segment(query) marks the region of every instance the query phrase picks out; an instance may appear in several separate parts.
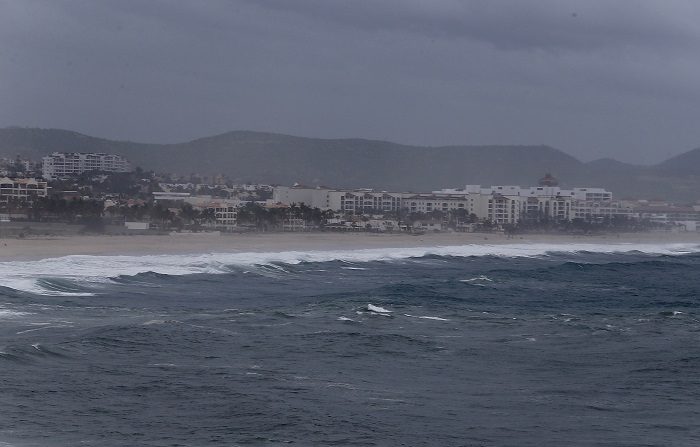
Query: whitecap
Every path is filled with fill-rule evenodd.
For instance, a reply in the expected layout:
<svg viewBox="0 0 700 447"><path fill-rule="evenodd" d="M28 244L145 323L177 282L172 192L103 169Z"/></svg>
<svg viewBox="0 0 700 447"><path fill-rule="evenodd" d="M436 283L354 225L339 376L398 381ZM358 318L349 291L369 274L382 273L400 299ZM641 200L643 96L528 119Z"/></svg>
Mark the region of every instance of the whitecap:
<svg viewBox="0 0 700 447"><path fill-rule="evenodd" d="M660 315L665 316L675 316L683 314L683 312L682 311L678 311L672 310L674 311L663 311L659 313Z"/></svg>
<svg viewBox="0 0 700 447"><path fill-rule="evenodd" d="M493 280L484 275L480 275L480 276L468 279L465 279L459 281L461 282L467 282L484 281L493 282Z"/></svg>
<svg viewBox="0 0 700 447"><path fill-rule="evenodd" d="M32 261L0 261L0 285L16 290L45 295L70 296L88 296L93 294L91 290L103 284L112 282L111 278L136 275L150 272L158 274L176 276L194 274L230 274L230 267L271 267L270 271L286 274L290 273L279 265L339 261L350 263L357 263L377 261L391 261L428 256L472 257L479 256L522 257L536 257L555 252L560 253L594 252L599 253L620 253L631 252L662 255L679 255L698 252L700 248L697 244L601 244L585 243L569 244L522 243L496 245L478 244L447 246L433 246L402 248L381 248L348 250L225 253L129 256L108 256L76 255ZM48 278L72 281L80 290L55 290L40 281ZM465 281L476 284L490 279L476 277ZM364 267L348 266L344 268L360 269Z"/></svg>
<svg viewBox="0 0 700 447"><path fill-rule="evenodd" d="M30 329L28 329L16 332L17 335L26 334L24 333L34 332L47 329L63 328L67 327L71 327L73 326L61 325L52 326L50 325L47 325L36 328Z"/></svg>
<svg viewBox="0 0 700 447"><path fill-rule="evenodd" d="M450 320L445 318L434 316L416 316L408 314L403 314L407 317L422 319L434 320L439 321L450 321Z"/></svg>
<svg viewBox="0 0 700 447"><path fill-rule="evenodd" d="M392 311L379 306L376 306L372 304L368 304L366 308L367 311L380 314L384 314L391 313Z"/></svg>
<svg viewBox="0 0 700 447"><path fill-rule="evenodd" d="M31 313L27 312L8 310L9 309L0 308L0 319L12 319L21 317L29 315L33 315Z"/></svg>

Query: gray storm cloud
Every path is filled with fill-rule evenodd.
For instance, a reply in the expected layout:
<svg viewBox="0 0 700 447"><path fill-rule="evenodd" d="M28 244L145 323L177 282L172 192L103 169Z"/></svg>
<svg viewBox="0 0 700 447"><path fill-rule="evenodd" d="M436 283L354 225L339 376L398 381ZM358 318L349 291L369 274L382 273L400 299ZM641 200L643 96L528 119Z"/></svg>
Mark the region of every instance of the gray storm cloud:
<svg viewBox="0 0 700 447"><path fill-rule="evenodd" d="M653 162L700 145L700 131L696 123L700 110L700 91L696 81L700 68L700 5L690 1L479 1L375 0L371 1L279 0L187 2L183 1L72 1L0 0L0 126L13 125L67 128L104 137L158 142L177 141L235 129L265 130L319 137L364 137L427 145L504 143L551 144L585 160L608 156L632 162Z"/></svg>
<svg viewBox="0 0 700 447"><path fill-rule="evenodd" d="M625 1L577 1L551 0L532 2L512 1L508 2L483 0L473 1L388 0L381 2L370 0L358 0L351 2L330 2L322 0L300 0L291 2L282 0L251 0L251 3L294 12L321 20L328 20L365 30L376 31L391 29L443 38L464 38L489 43L499 48L516 50L551 49L586 50L626 46L665 49L687 46L699 37L697 20L700 9L694 2Z"/></svg>

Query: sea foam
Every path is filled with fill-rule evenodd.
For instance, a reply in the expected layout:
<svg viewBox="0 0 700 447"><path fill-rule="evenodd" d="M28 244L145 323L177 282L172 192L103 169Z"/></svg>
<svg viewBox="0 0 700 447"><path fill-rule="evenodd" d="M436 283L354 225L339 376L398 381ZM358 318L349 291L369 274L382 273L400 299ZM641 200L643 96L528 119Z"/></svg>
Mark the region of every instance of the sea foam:
<svg viewBox="0 0 700 447"><path fill-rule="evenodd" d="M25 316L30 314L26 312L14 311L6 309L0 308L0 320L5 319L11 319Z"/></svg>
<svg viewBox="0 0 700 447"><path fill-rule="evenodd" d="M61 296L82 296L92 294L99 284L110 283L113 278L136 275L149 272L166 275L213 274L230 273L232 267L272 266L281 273L286 273L278 264L291 264L339 261L355 263L398 260L428 256L472 257L485 256L514 257L535 257L555 253L593 252L598 253L617 253L632 252L663 255L677 255L699 252L700 248L697 244L588 244L584 243L566 244L523 243L491 245L483 244L402 248L382 248L346 250L226 253L127 256L98 256L76 255L32 261L10 261L0 262L0 286L30 293ZM76 290L68 290L63 287L52 287L48 280L69 280ZM87 290L77 290L84 285Z"/></svg>
<svg viewBox="0 0 700 447"><path fill-rule="evenodd" d="M391 313L392 311L379 306L374 305L372 304L368 304L366 308L369 312L385 314L387 313Z"/></svg>

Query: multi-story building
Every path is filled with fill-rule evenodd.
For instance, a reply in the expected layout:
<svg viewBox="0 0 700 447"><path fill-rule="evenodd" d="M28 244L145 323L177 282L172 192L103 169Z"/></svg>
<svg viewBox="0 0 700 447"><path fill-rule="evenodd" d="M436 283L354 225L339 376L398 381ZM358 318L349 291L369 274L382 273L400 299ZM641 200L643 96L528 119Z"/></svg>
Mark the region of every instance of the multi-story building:
<svg viewBox="0 0 700 447"><path fill-rule="evenodd" d="M642 205L630 211L631 216L639 220L644 220L659 224L668 225L681 225L686 227L686 230L697 231L700 221L700 206L648 205Z"/></svg>
<svg viewBox="0 0 700 447"><path fill-rule="evenodd" d="M212 210L214 214L214 218L217 226L226 227L224 228L230 229L237 226L238 213L240 205L239 203L233 203L225 201L223 202L212 202L202 207L205 209Z"/></svg>
<svg viewBox="0 0 700 447"><path fill-rule="evenodd" d="M429 194L415 194L405 197L403 201L405 210L414 213L429 213L435 211L447 212L462 209L468 214L476 214L481 204L481 196L477 194L468 194L464 195L456 194L449 194L431 193Z"/></svg>
<svg viewBox="0 0 700 447"><path fill-rule="evenodd" d="M514 224L520 220L523 206L522 205L525 199L517 196L508 196L496 193L486 197L486 213L483 212L483 205L476 217L484 219L499 225Z"/></svg>
<svg viewBox="0 0 700 447"><path fill-rule="evenodd" d="M612 193L602 188L574 188L572 191L572 198L578 201L597 202L608 202L612 200Z"/></svg>
<svg viewBox="0 0 700 447"><path fill-rule="evenodd" d="M375 213L398 212L402 207L402 202L405 194L402 193L376 192L370 189L361 189L349 191L329 191L327 205L328 209L354 214L366 214Z"/></svg>
<svg viewBox="0 0 700 447"><path fill-rule="evenodd" d="M31 203L38 198L47 196L48 192L47 182L45 181L32 178L21 178L13 179L6 177L0 178L0 203L7 203L13 201Z"/></svg>
<svg viewBox="0 0 700 447"><path fill-rule="evenodd" d="M567 221L572 219L572 206L573 201L571 197L567 196L533 196L523 198L522 205L521 219L532 221Z"/></svg>
<svg viewBox="0 0 700 447"><path fill-rule="evenodd" d="M557 186L549 186L545 185L529 187L511 186L493 186L484 188L479 185L468 185L463 189L448 189L435 192L467 195L472 194L478 194L482 196L495 196L489 202L490 206L475 213L481 218L485 218L495 223L514 223L521 220L543 221L541 220L568 221L576 218L597 219L601 216L609 217L618 213L627 213L626 209L618 203L612 201L612 193L602 188L583 188L563 189ZM505 199L495 198L497 196L505 197L510 201L507 206L503 203ZM506 206L511 212L504 218L504 213Z"/></svg>
<svg viewBox="0 0 700 447"><path fill-rule="evenodd" d="M615 218L616 217L633 217L633 208L630 204L623 202L610 200L606 201L579 200L573 203L573 208L572 219L579 219L592 222Z"/></svg>
<svg viewBox="0 0 700 447"><path fill-rule="evenodd" d="M379 192L369 189L347 190L323 188L311 188L296 185L292 187L274 187L273 202L288 204L296 203L327 210L352 214L368 214L394 212L401 210L411 213L451 212L461 210L482 220L487 220L499 225L514 224L522 220L541 221L569 221L576 218L597 220L602 216L611 216L621 214L629 214L629 210L618 203L612 201L612 193L601 188L583 188L563 189L557 186L546 185L530 187L510 186L500 186L482 187L478 185L468 185L463 189L445 189L428 193L419 193Z"/></svg>
<svg viewBox="0 0 700 447"><path fill-rule="evenodd" d="M281 186L273 187L273 202L285 204L304 204L313 208L358 214L374 212L388 212L401 210L404 193L380 192L369 189L346 190L317 187L314 188L296 185L291 187Z"/></svg>
<svg viewBox="0 0 700 447"><path fill-rule="evenodd" d="M128 172L132 170L130 163L124 158L118 155L101 153L79 153L55 152L50 155L42 158L42 174L44 179L49 180L65 178L79 175L85 172L93 171L112 172Z"/></svg>

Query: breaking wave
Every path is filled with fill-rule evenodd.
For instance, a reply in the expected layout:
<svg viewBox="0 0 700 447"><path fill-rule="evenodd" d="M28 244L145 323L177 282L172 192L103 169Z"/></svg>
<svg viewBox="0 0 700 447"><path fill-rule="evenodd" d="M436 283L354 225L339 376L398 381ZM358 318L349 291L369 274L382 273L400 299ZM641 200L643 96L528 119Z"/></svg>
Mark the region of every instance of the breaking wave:
<svg viewBox="0 0 700 447"><path fill-rule="evenodd" d="M220 274L231 273L243 267L252 269L243 273L257 273L263 276L288 273L284 266L289 265L338 261L349 263L359 263L379 261L396 261L420 258L463 257L491 256L513 258L541 257L559 254L594 253L600 254L627 253L654 255L682 255L700 252L700 246L696 244L634 244L630 243L610 244L539 244L467 245L400 248L384 248L328 251L306 251L223 253L167 255L119 256L98 256L76 255L32 261L12 261L0 262L0 286L18 291L51 296L85 296L94 294L100 285L131 280L139 275L146 274L176 276L196 274Z"/></svg>

